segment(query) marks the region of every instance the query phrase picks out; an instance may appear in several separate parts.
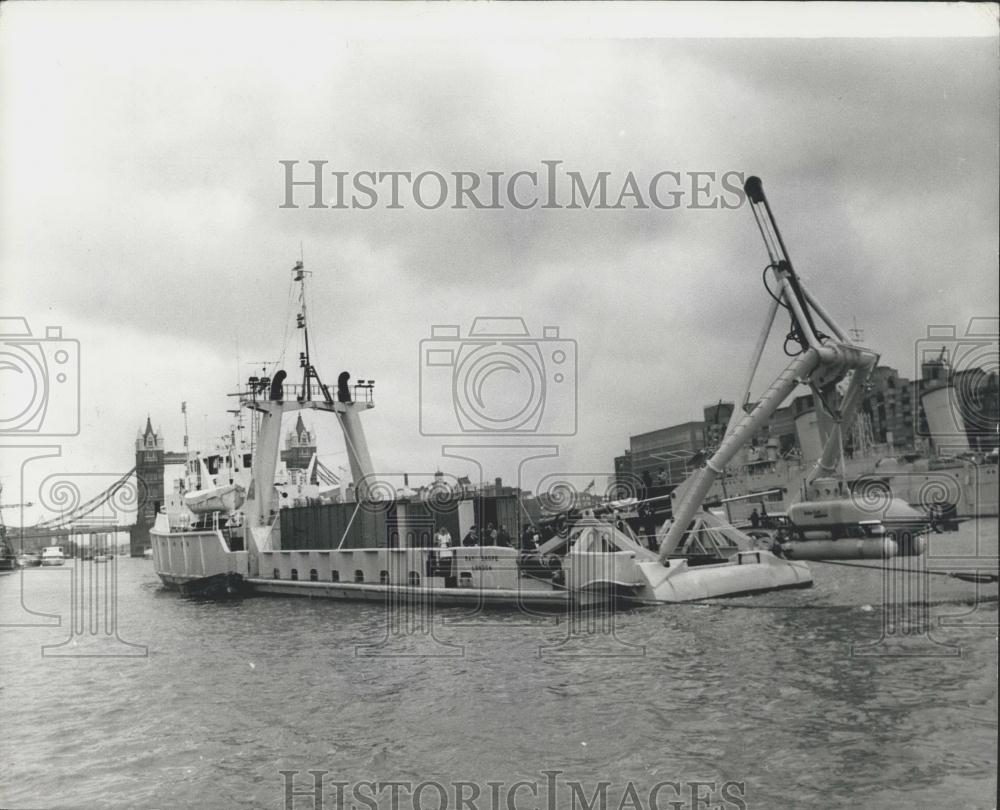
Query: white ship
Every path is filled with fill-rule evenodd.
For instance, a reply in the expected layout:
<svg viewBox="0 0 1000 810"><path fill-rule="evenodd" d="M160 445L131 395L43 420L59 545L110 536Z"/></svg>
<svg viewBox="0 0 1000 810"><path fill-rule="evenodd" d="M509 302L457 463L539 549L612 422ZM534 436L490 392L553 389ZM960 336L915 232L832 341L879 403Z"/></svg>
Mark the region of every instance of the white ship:
<svg viewBox="0 0 1000 810"><path fill-rule="evenodd" d="M700 502L681 512L681 528L664 526L659 553L643 547L625 526L589 512L537 555L522 555L518 549L493 545L437 549L408 542L408 503L393 500L395 544L383 537L367 536L362 547L345 547L349 532L385 506L378 493L388 491L373 470L360 416L374 406L372 382L351 386L348 372L340 374L335 395L320 379L310 360L304 302L298 321L304 337L302 384L286 385L284 370L267 379L252 377L238 394L241 405L256 415L258 427L245 503L239 511L211 511L193 516L161 510L150 533L156 571L166 586L188 592L238 592L384 601L387 597L479 606L559 607L603 603L611 597L642 603L678 602L811 585L813 579L806 564L777 557L746 535L699 510ZM343 431L355 497L346 527L328 538L327 548L293 548L281 534L275 481L283 414L304 410L334 415ZM857 351L837 345L814 353L814 371L835 378L861 356ZM305 273L301 261L293 269L305 302Z"/></svg>

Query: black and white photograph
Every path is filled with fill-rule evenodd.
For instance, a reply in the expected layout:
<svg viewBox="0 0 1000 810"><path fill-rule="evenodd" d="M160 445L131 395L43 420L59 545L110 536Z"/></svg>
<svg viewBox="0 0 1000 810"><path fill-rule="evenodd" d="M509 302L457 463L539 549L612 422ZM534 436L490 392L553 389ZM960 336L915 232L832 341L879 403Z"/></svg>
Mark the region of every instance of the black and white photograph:
<svg viewBox="0 0 1000 810"><path fill-rule="evenodd" d="M761 810L997 808L1000 371L1000 7L997 3L755 2L64 2L0 3L0 807L6 810Z"/></svg>

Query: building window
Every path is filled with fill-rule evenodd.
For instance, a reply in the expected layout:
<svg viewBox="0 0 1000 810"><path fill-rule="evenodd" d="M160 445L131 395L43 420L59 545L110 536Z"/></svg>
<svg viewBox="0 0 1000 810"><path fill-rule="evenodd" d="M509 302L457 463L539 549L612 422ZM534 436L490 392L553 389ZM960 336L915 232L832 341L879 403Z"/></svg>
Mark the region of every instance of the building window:
<svg viewBox="0 0 1000 810"><path fill-rule="evenodd" d="M281 579L280 571L278 568L274 568L273 571L273 578L277 580Z"/></svg>
<svg viewBox="0 0 1000 810"><path fill-rule="evenodd" d="M318 581L318 572L316 568L310 570L310 581Z"/></svg>
<svg viewBox="0 0 1000 810"><path fill-rule="evenodd" d="M380 584L389 584L389 574L387 570L381 570L379 576Z"/></svg>
<svg viewBox="0 0 1000 810"><path fill-rule="evenodd" d="M420 586L420 574L415 571L410 571L408 577L408 581L410 586Z"/></svg>
<svg viewBox="0 0 1000 810"><path fill-rule="evenodd" d="M364 583L364 572L360 569L356 569L355 572L354 579L356 583Z"/></svg>
<svg viewBox="0 0 1000 810"><path fill-rule="evenodd" d="M333 570L331 573L331 582L340 582L340 575L338 570Z"/></svg>
<svg viewBox="0 0 1000 810"><path fill-rule="evenodd" d="M298 581L298 573L297 569L293 568L291 571L290 579L294 581Z"/></svg>

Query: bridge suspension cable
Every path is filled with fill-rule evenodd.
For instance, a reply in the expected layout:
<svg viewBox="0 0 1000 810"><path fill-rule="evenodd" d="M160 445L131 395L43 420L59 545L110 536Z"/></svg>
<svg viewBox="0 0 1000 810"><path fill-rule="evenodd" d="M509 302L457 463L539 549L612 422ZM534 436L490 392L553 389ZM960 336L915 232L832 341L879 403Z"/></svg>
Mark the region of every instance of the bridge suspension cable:
<svg viewBox="0 0 1000 810"><path fill-rule="evenodd" d="M105 490L87 501L77 506L69 512L39 523L32 527L36 529L61 529L66 527L70 524L83 518L100 508L113 498L115 494L125 486L136 471L135 466Z"/></svg>

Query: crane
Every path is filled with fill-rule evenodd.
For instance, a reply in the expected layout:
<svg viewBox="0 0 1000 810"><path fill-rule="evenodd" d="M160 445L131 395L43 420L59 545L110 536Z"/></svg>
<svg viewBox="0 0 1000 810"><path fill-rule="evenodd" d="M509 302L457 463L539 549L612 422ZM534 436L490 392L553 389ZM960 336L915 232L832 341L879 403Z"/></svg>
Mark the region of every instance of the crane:
<svg viewBox="0 0 1000 810"><path fill-rule="evenodd" d="M26 508L34 506L34 502L28 502L8 504L4 504L0 501L0 509L6 509L19 508L23 507ZM3 487L0 483L0 497L2 497Z"/></svg>
<svg viewBox="0 0 1000 810"><path fill-rule="evenodd" d="M771 299L764 325L756 345L744 388L722 441L711 457L675 492L674 517L660 545L659 558L664 561L677 550L713 483L739 451L769 419L798 385L806 383L814 394L823 451L807 475L805 485L806 492L819 478L826 478L836 473L843 426L852 424L863 397L866 383L879 358L878 354L855 344L803 284L794 269L759 178L751 175L745 182L744 188L770 260L763 273L764 283ZM751 409L747 411L752 383L775 318L781 308L790 316L790 327L785 337L784 350L792 359ZM851 378L841 394L837 387L849 374ZM821 327L828 328L833 335L822 332Z"/></svg>

